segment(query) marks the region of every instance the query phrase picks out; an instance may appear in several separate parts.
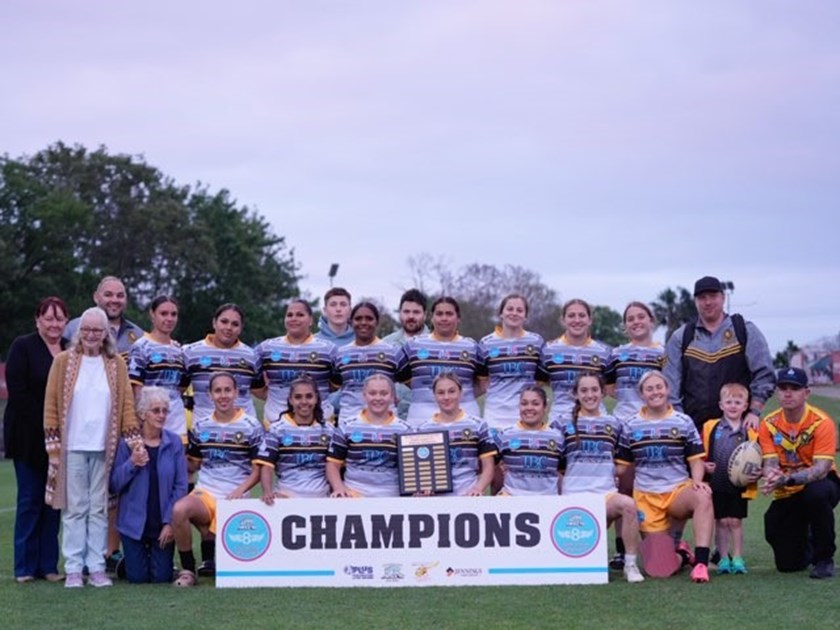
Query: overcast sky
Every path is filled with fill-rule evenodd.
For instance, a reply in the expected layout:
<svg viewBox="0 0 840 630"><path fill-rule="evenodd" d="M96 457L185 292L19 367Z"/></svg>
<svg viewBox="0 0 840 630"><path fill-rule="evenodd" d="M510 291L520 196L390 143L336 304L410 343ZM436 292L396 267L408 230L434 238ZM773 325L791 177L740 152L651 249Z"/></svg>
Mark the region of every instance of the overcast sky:
<svg viewBox="0 0 840 630"><path fill-rule="evenodd" d="M324 293L330 263L341 263L337 283L393 306L411 280L407 257L425 252L459 266L474 262L530 267L564 298L580 297L621 310L630 299L653 300L665 286L691 286L706 273L735 282L732 307L757 323L775 351L791 338L801 344L840 331L840 97L840 2L571 0L171 2L58 2L6 0L0 4L0 69L5 95L0 101L0 151L15 157L32 154L59 140L139 155L181 183L229 189L238 202L260 211L295 250L309 295Z"/></svg>

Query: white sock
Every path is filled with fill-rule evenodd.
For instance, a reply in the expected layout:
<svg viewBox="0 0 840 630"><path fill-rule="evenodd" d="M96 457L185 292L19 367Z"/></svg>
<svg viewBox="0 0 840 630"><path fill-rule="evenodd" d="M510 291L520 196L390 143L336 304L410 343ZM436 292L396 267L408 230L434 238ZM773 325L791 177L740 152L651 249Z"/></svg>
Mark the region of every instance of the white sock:
<svg viewBox="0 0 840 630"><path fill-rule="evenodd" d="M625 566L635 566L637 562L637 556L636 554L632 554L626 553L625 556Z"/></svg>

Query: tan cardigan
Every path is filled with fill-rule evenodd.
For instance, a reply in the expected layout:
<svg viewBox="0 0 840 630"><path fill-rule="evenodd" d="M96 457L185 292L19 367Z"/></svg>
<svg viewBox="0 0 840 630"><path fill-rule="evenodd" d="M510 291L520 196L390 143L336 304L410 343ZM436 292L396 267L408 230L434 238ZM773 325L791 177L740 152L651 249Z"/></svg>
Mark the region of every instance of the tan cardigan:
<svg viewBox="0 0 840 630"><path fill-rule="evenodd" d="M66 450L62 448L62 436L66 433L69 410L75 385L80 369L82 354L76 350L69 350L60 353L55 357L49 375L45 394L44 421L45 444L49 460L45 497L45 502L56 509L65 509L67 501L66 492ZM140 439L139 427L134 408L134 400L125 362L119 355L109 358L102 354L111 395L110 421L106 437L106 475L109 475L120 437L125 437L130 443Z"/></svg>

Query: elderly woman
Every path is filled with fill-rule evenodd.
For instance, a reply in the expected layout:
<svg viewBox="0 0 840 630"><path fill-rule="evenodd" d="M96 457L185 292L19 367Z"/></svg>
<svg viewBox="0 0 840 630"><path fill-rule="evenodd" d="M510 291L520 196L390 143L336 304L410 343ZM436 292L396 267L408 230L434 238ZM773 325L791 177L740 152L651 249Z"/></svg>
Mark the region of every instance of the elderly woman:
<svg viewBox="0 0 840 630"><path fill-rule="evenodd" d="M9 349L6 373L9 398L5 413L4 431L6 457L13 459L17 483L17 506L14 530L14 572L17 583L31 582L38 577L54 582L63 579L57 569L60 513L44 503L47 474L47 456L44 447L43 417L45 392L47 379L54 356L64 349L65 343L62 337L68 318L67 306L58 297L47 297L39 303L35 312L36 332L16 338Z"/></svg>
<svg viewBox="0 0 840 630"><path fill-rule="evenodd" d="M67 575L65 586L71 588L83 587L82 569L86 565L90 571L89 583L97 587L110 586L111 582L105 571L108 517L107 513L109 472L116 453L119 438L124 437L133 443L140 438L125 361L117 353L113 338L108 332L108 317L102 309L94 307L84 312L69 349L56 356L49 373L45 397L44 428L49 465L46 489L46 503L62 511L62 547Z"/></svg>
<svg viewBox="0 0 840 630"><path fill-rule="evenodd" d="M126 576L130 583L169 583L173 577L174 538L171 524L173 505L187 493L187 464L179 434L163 428L169 413L170 393L162 387L151 386L141 389L137 402L137 414L141 424L142 443L132 448L124 439L120 444L110 478L110 491L120 496L117 523L124 551Z"/></svg>

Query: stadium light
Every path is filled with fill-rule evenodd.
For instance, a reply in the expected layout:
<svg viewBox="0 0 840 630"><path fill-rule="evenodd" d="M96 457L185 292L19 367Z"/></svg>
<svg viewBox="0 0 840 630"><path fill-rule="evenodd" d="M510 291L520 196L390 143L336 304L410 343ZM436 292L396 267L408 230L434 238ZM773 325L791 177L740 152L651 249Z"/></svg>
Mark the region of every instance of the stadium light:
<svg viewBox="0 0 840 630"><path fill-rule="evenodd" d="M328 274L330 286L332 289L334 279L337 274L339 267L339 263L332 263L329 269Z"/></svg>

